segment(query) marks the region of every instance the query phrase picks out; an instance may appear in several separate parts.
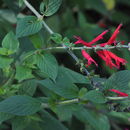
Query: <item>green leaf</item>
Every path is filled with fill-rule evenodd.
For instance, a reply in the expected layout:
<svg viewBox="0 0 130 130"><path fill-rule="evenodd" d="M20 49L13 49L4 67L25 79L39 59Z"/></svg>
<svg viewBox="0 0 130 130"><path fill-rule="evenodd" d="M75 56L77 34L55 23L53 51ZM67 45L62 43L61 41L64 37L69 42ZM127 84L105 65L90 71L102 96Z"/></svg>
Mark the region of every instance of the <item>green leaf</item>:
<svg viewBox="0 0 130 130"><path fill-rule="evenodd" d="M45 16L50 16L57 12L57 11L59 8L62 2L62 0L49 0L48 4L46 5L46 9L44 13Z"/></svg>
<svg viewBox="0 0 130 130"><path fill-rule="evenodd" d="M58 75L57 80L63 81L64 79L66 82L75 83L80 83L85 84L89 83L89 81L87 77L77 72L71 70L65 67L61 66L60 68L59 66L59 71Z"/></svg>
<svg viewBox="0 0 130 130"><path fill-rule="evenodd" d="M19 6L21 7L23 4L24 3L23 0L19 0Z"/></svg>
<svg viewBox="0 0 130 130"><path fill-rule="evenodd" d="M35 92L37 87L37 83L36 80L30 80L23 82L20 87L19 93L21 94L25 94L31 96L33 96Z"/></svg>
<svg viewBox="0 0 130 130"><path fill-rule="evenodd" d="M98 12L105 15L109 15L109 14L105 6L105 5L102 0L93 0L95 1L91 0L86 0L86 5L87 9L94 9Z"/></svg>
<svg viewBox="0 0 130 130"><path fill-rule="evenodd" d="M57 76L58 72L58 64L54 56L50 54L46 54L40 55L41 54L37 55L36 54L37 60L37 65L41 71L45 76L46 77L48 77L52 79L53 80L55 80Z"/></svg>
<svg viewBox="0 0 130 130"><path fill-rule="evenodd" d="M36 49L41 48L42 48L43 44L43 42L39 34L38 33L34 35L31 35L29 38L33 44Z"/></svg>
<svg viewBox="0 0 130 130"><path fill-rule="evenodd" d="M115 0L102 0L104 3L107 9L110 10L114 9L116 3Z"/></svg>
<svg viewBox="0 0 130 130"><path fill-rule="evenodd" d="M40 31L42 27L42 21L38 19L34 16L25 16L27 17L18 20L16 31L16 35L18 38L34 34Z"/></svg>
<svg viewBox="0 0 130 130"><path fill-rule="evenodd" d="M16 66L16 73L15 78L20 81L27 79L34 78L34 76L32 74L32 70L29 68L25 66Z"/></svg>
<svg viewBox="0 0 130 130"><path fill-rule="evenodd" d="M1 102L0 103L0 112L8 113L10 114L22 116L26 115L30 115L35 113L40 110L41 104L39 101L31 97L27 96L26 96L16 95L18 96L13 96L6 99Z"/></svg>
<svg viewBox="0 0 130 130"><path fill-rule="evenodd" d="M1 69L5 68L9 67L9 66L13 61L13 59L8 57L0 56L0 68L3 68Z"/></svg>
<svg viewBox="0 0 130 130"><path fill-rule="evenodd" d="M43 119L42 126L44 126L44 130L68 130L68 128L67 128L58 120L52 116L52 115L45 111L41 111L43 112L40 112L40 114Z"/></svg>
<svg viewBox="0 0 130 130"><path fill-rule="evenodd" d="M125 124L129 124L129 120L130 114L129 112L120 112L112 111L109 113L108 114L112 120L114 117L115 120L124 125Z"/></svg>
<svg viewBox="0 0 130 130"><path fill-rule="evenodd" d="M5 37L2 42L2 47L8 49L8 51L9 49L8 54L12 54L16 52L18 50L19 46L19 42L16 38L13 32L9 32Z"/></svg>
<svg viewBox="0 0 130 130"><path fill-rule="evenodd" d="M43 2L41 2L40 7L40 11L43 15L45 11L45 3Z"/></svg>
<svg viewBox="0 0 130 130"><path fill-rule="evenodd" d="M5 121L14 117L14 115L1 112L0 113L0 124L4 121Z"/></svg>
<svg viewBox="0 0 130 130"><path fill-rule="evenodd" d="M110 126L109 121L107 117L107 116L101 114L95 113L82 107L78 108L80 109L75 110L74 114L77 118L78 119L86 124L87 123L88 123L96 130L110 130Z"/></svg>
<svg viewBox="0 0 130 130"><path fill-rule="evenodd" d="M128 70L123 70L125 71L120 71L114 74L108 79L106 81L104 85L105 86L104 89L117 89L122 91L127 92L127 90L129 90L128 84L130 81L130 71Z"/></svg>
<svg viewBox="0 0 130 130"><path fill-rule="evenodd" d="M99 91L95 90L92 90L88 92L82 97L81 96L82 99L91 101L95 103L105 103L107 101L103 94Z"/></svg>
<svg viewBox="0 0 130 130"><path fill-rule="evenodd" d="M0 48L0 55L4 55L8 56L10 53L10 51L8 49L4 48ZM11 52L12 54L12 51Z"/></svg>
<svg viewBox="0 0 130 130"><path fill-rule="evenodd" d="M43 86L47 88L53 92L61 96L61 97L68 98L76 98L78 95L78 90L77 86L71 83L64 82L61 80L55 82L57 83L55 83L52 81L48 79L44 79L46 80L42 80L38 82Z"/></svg>
<svg viewBox="0 0 130 130"><path fill-rule="evenodd" d="M57 114L61 122L62 121L70 121L72 117L73 111L73 110L77 108L77 104L68 104L70 105L64 104L66 105L57 105L53 111Z"/></svg>
<svg viewBox="0 0 130 130"><path fill-rule="evenodd" d="M55 43L60 44L62 44L62 35L58 34L59 33L56 33L52 34L50 39L52 39Z"/></svg>
<svg viewBox="0 0 130 130"><path fill-rule="evenodd" d="M26 117L22 116L24 117L19 116L21 117L17 116L19 117L15 117L12 121L11 119L12 123L12 130L23 130L29 125L30 121L26 115ZM23 126L23 124L24 124L24 125Z"/></svg>

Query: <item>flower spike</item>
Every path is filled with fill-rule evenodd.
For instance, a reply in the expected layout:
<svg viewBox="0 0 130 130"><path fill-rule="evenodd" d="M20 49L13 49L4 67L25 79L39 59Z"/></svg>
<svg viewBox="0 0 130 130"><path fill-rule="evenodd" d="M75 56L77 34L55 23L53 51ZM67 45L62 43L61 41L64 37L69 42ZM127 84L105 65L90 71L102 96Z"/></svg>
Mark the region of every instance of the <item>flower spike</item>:
<svg viewBox="0 0 130 130"><path fill-rule="evenodd" d="M129 95L128 94L115 89L109 89L109 91L113 92L118 94L119 97L128 97Z"/></svg>
<svg viewBox="0 0 130 130"><path fill-rule="evenodd" d="M87 67L91 65L92 63L92 62L97 66L99 65L95 62L94 58L93 60L92 57L84 50L82 50L82 54L84 58L88 60L88 64L85 66Z"/></svg>

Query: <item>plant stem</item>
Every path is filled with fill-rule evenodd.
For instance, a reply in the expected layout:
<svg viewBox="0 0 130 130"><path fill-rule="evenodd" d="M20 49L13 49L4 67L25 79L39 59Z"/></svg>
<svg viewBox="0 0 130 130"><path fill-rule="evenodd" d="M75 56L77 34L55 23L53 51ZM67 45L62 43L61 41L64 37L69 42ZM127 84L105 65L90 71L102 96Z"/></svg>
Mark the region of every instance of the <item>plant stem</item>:
<svg viewBox="0 0 130 130"><path fill-rule="evenodd" d="M62 101L57 103L59 105L64 105L74 103L78 103L79 101L79 99L77 98L74 99Z"/></svg>
<svg viewBox="0 0 130 130"><path fill-rule="evenodd" d="M27 0L24 0L25 5L38 17L36 18L42 18L42 17L35 9ZM69 50L68 46L67 48L64 44L62 44L62 48L63 46L67 51L69 55L71 55L72 58L79 64L80 63L78 57L70 50ZM50 34L53 34L54 33L47 24L43 21L42 22L44 26ZM80 64L80 66L84 71L86 74L86 75L90 75L90 74L86 68L81 66Z"/></svg>
<svg viewBox="0 0 130 130"><path fill-rule="evenodd" d="M129 48L129 46L127 45L119 45L115 46L110 46L102 47L98 46L94 47L85 47L87 46L79 47L72 47L68 49L73 50L82 50L82 49L86 50L91 49L98 50L102 50L106 49L104 50L108 49L121 48ZM66 50L66 48L62 46L63 47L52 47L46 48L43 50Z"/></svg>

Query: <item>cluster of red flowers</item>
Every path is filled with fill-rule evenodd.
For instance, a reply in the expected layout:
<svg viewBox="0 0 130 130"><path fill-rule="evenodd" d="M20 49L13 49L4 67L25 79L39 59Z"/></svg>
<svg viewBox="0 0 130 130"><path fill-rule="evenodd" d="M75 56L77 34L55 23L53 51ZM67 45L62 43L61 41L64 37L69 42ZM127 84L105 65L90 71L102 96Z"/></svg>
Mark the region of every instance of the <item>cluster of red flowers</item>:
<svg viewBox="0 0 130 130"><path fill-rule="evenodd" d="M105 50L100 50L96 52L100 58L106 62L106 65L110 67L111 68L115 67L115 68L119 69L120 68L120 64L124 65L128 62L126 60L117 56L113 53L109 51L104 49ZM107 30L105 31L99 35L94 39L90 42L86 42L79 37L77 36L74 37L78 40L73 44L81 44L87 47L95 47L98 45L92 45L96 42L104 38L102 37L109 31ZM117 41L116 42L116 38L122 25L121 23L114 32L108 41L104 43L99 44L99 46L104 47L107 45L114 45L112 44L116 45ZM82 50L82 54L85 59L87 59L88 62L86 66L87 67L91 65L93 62L97 67L98 65L94 59L84 50ZM121 92L118 90L114 89L110 89L108 90L117 94L117 96L122 97L127 97L128 95L128 94Z"/></svg>
<svg viewBox="0 0 130 130"><path fill-rule="evenodd" d="M100 50L96 52L100 58L106 62L106 65L110 67L111 68L115 67L115 68L119 69L121 64L124 65L128 62L124 59L117 56L113 53L107 50ZM75 36L75 38L78 40L73 44L81 44L87 47L95 47L98 45L93 45L93 44L102 39L103 39L103 36L109 31L107 30L106 30L90 42L86 42L79 37ZM114 45L112 44L116 45L117 41L116 42L116 38L122 25L121 23L114 32L108 41L104 43L98 44L99 46L104 47L107 45ZM85 66L87 67L91 65L93 62L97 67L98 65L94 59L84 50L82 50L82 55L88 60L88 64Z"/></svg>

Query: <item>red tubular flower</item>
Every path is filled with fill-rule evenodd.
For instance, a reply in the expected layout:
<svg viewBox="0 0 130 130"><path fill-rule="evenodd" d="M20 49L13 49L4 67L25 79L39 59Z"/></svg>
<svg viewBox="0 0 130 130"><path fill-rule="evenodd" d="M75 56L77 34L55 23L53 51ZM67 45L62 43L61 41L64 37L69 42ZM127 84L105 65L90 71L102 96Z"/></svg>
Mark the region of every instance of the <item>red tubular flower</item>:
<svg viewBox="0 0 130 130"><path fill-rule="evenodd" d="M118 94L119 97L125 97L130 96L128 94L115 89L109 89L109 91L113 92Z"/></svg>
<svg viewBox="0 0 130 130"><path fill-rule="evenodd" d="M117 56L113 53L109 51L107 51L107 52L111 58L115 60L117 67L120 68L120 62L123 66L124 65L128 62L126 60Z"/></svg>
<svg viewBox="0 0 130 130"><path fill-rule="evenodd" d="M110 45L114 43L115 46L116 42L116 38L122 25L123 24L119 24L119 25L110 38L106 43L101 43L100 46L103 47L107 45Z"/></svg>
<svg viewBox="0 0 130 130"><path fill-rule="evenodd" d="M128 62L126 60L117 56L113 53L109 51L105 50L101 51L97 51L98 56L102 58L106 63L106 65L110 67L110 68L114 67L118 69L120 68L120 64L124 65ZM114 60L114 64L113 62Z"/></svg>
<svg viewBox="0 0 130 130"><path fill-rule="evenodd" d="M105 35L108 31L109 30L105 30L104 32L99 35L94 39L90 42L86 42L79 37L77 36L73 36L78 40L73 44L83 44L84 46L91 47L92 45L93 44L98 41L102 39L103 39L103 35Z"/></svg>
<svg viewBox="0 0 130 130"><path fill-rule="evenodd" d="M88 64L85 66L87 67L91 65L92 63L93 62L97 67L98 65L92 58L85 50L82 50L82 54L84 58L88 60Z"/></svg>

